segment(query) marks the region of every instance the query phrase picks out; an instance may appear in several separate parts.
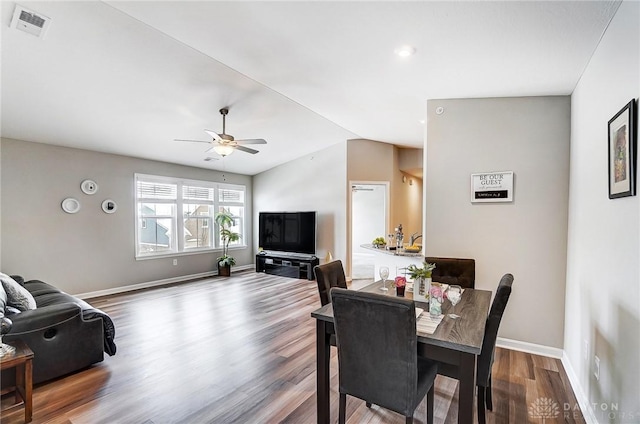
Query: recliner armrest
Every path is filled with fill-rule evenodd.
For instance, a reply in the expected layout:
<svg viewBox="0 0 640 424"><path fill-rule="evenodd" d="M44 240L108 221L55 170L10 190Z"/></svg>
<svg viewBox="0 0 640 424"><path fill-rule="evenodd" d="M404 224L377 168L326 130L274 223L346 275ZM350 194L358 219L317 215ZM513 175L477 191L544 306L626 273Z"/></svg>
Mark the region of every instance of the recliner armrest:
<svg viewBox="0 0 640 424"><path fill-rule="evenodd" d="M65 303L61 304L40 307L36 309L22 312L9 317L13 323L12 329L6 336L13 336L37 332L52 326L57 325L81 315L82 311L78 305L74 303Z"/></svg>

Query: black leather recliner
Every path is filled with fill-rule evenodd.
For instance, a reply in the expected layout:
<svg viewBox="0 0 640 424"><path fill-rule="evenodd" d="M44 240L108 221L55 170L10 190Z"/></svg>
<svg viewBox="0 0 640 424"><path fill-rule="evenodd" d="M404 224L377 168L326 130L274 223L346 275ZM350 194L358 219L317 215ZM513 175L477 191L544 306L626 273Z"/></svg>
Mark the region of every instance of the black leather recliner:
<svg viewBox="0 0 640 424"><path fill-rule="evenodd" d="M36 280L24 282L20 276L11 276L31 293L38 308L6 316L14 322L11 331L3 337L3 341L23 340L34 353L33 364L33 384L53 379L87 367L104 359L103 351L112 356L116 353L116 346L114 342L115 328L112 321L108 315L84 301L61 291L49 284ZM15 377L13 372L3 373L1 377L3 385L12 385Z"/></svg>

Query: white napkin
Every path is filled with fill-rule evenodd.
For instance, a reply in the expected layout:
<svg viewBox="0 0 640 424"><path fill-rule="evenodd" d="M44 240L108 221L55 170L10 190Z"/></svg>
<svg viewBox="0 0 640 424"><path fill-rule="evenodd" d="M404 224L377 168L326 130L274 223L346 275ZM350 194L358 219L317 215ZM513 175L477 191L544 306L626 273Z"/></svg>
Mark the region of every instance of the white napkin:
<svg viewBox="0 0 640 424"><path fill-rule="evenodd" d="M444 317L444 315L440 315L440 316L433 319L429 313L425 313L420 315L416 322L418 332L429 334L433 334Z"/></svg>

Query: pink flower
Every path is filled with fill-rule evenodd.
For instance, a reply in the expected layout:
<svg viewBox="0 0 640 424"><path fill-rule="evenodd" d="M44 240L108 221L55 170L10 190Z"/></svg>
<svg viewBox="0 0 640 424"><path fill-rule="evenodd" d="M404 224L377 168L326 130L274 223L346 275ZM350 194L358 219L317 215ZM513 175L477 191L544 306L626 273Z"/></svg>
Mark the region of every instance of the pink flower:
<svg viewBox="0 0 640 424"><path fill-rule="evenodd" d="M433 285L435 286L431 286L430 291L430 295L437 298L442 298L443 296L443 292L441 287L439 286Z"/></svg>
<svg viewBox="0 0 640 424"><path fill-rule="evenodd" d="M395 276L395 283L396 287L404 287L406 284L406 278L401 276L397 276L396 278Z"/></svg>

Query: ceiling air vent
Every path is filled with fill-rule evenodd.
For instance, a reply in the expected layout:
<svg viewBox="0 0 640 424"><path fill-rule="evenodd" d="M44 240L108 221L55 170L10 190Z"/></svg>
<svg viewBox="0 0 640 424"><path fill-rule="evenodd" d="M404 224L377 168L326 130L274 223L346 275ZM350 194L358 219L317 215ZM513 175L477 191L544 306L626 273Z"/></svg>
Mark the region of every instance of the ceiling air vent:
<svg viewBox="0 0 640 424"><path fill-rule="evenodd" d="M51 19L34 11L27 9L19 5L16 5L10 27L26 32L40 38L44 38L45 35L51 21Z"/></svg>

